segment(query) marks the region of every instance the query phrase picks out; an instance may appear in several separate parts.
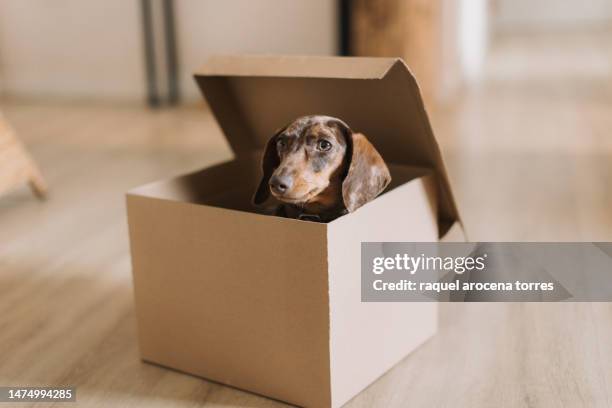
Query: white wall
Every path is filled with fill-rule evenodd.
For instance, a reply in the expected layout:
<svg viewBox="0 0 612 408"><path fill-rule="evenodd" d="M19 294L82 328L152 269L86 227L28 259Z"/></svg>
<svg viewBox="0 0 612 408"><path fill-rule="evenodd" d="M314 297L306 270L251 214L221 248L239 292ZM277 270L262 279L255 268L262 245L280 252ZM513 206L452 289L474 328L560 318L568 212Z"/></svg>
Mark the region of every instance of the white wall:
<svg viewBox="0 0 612 408"><path fill-rule="evenodd" d="M144 71L142 67L140 12L138 0L115 0L93 1L71 0L1 0L0 5L0 74L4 93L22 96L37 96L84 97L130 99L142 99L144 94Z"/></svg>
<svg viewBox="0 0 612 408"><path fill-rule="evenodd" d="M229 54L234 53L303 54L331 55L337 51L336 16L336 0L176 0L176 12L181 70L181 83L186 99L193 99L199 97L191 74L203 64L208 56L215 53Z"/></svg>
<svg viewBox="0 0 612 408"><path fill-rule="evenodd" d="M444 103L452 101L464 84L480 79L482 73L489 43L490 32L489 27L489 0L442 0L442 37L440 86L437 97L438 101Z"/></svg>
<svg viewBox="0 0 612 408"><path fill-rule="evenodd" d="M488 18L489 16L488 4L487 0L460 0L459 35L459 47L461 51L460 61L463 74L468 81L472 81L477 79L481 76L487 51L489 36Z"/></svg>
<svg viewBox="0 0 612 408"><path fill-rule="evenodd" d="M143 100L146 92L140 7L140 0L106 0L102 1L64 0L0 0L0 82L6 94L21 96L68 97L120 100ZM175 0L182 88L189 101L199 97L191 75L212 53L245 53L333 54L336 50L336 0Z"/></svg>
<svg viewBox="0 0 612 408"><path fill-rule="evenodd" d="M610 24L612 20L612 1L608 0L495 0L495 25L497 30L505 31L512 30L532 30L569 29L587 26L600 26Z"/></svg>

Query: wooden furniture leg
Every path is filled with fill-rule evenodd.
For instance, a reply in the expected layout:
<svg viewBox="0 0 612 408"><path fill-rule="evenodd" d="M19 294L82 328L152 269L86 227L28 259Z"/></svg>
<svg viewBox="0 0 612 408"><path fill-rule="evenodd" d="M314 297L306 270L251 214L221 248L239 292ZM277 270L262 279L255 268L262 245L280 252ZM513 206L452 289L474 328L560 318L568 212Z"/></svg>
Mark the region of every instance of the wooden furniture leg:
<svg viewBox="0 0 612 408"><path fill-rule="evenodd" d="M23 183L28 183L33 192L38 198L42 199L46 197L48 192L46 184L37 166L8 123L0 113L0 195L11 189Z"/></svg>
<svg viewBox="0 0 612 408"><path fill-rule="evenodd" d="M440 65L442 61L442 9L444 4L451 5L453 3L443 0L353 0L352 5L351 21L352 31L351 51L354 55L363 56L400 57L408 64L419 82L426 105L430 104L436 97L440 80Z"/></svg>

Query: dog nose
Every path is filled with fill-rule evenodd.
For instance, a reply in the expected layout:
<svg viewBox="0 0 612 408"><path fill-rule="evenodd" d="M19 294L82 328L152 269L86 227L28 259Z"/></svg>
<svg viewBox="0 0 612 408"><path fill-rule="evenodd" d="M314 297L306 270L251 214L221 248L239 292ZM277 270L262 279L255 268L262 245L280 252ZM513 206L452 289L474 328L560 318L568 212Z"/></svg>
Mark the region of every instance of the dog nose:
<svg viewBox="0 0 612 408"><path fill-rule="evenodd" d="M292 178L285 176L273 176L270 180L270 186L273 191L279 194L283 194L291 188L292 184Z"/></svg>

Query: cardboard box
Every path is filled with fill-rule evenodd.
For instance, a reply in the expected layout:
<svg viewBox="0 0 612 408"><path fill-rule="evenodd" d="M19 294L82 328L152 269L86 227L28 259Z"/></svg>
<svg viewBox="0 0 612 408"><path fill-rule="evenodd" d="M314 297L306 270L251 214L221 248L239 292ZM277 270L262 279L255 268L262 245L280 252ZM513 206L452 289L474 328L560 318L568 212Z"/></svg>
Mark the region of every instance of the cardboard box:
<svg viewBox="0 0 612 408"><path fill-rule="evenodd" d="M440 156L413 76L401 60L364 58L222 57L212 59L195 77L236 156L234 160L191 174L146 185L129 192L127 199L140 349L142 359L300 406L317 407L340 407L436 332L437 303L362 303L360 297L360 245L362 241L436 241L460 221ZM258 214L249 202L260 178L260 151L276 129L302 115L316 113L337 116L368 137L388 163L394 181L384 194L352 213L325 224Z"/></svg>

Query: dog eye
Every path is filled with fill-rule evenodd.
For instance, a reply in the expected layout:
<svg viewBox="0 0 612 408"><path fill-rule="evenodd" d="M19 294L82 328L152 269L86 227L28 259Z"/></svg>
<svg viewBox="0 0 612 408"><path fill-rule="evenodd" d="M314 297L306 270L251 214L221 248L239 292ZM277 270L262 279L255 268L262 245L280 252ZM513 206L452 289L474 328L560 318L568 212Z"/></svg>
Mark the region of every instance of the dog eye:
<svg viewBox="0 0 612 408"><path fill-rule="evenodd" d="M317 149L321 151L327 151L331 149L332 145L329 141L322 139L318 141L317 145Z"/></svg>
<svg viewBox="0 0 612 408"><path fill-rule="evenodd" d="M284 149L286 146L286 141L283 139L279 139L277 142L277 148L280 150Z"/></svg>

